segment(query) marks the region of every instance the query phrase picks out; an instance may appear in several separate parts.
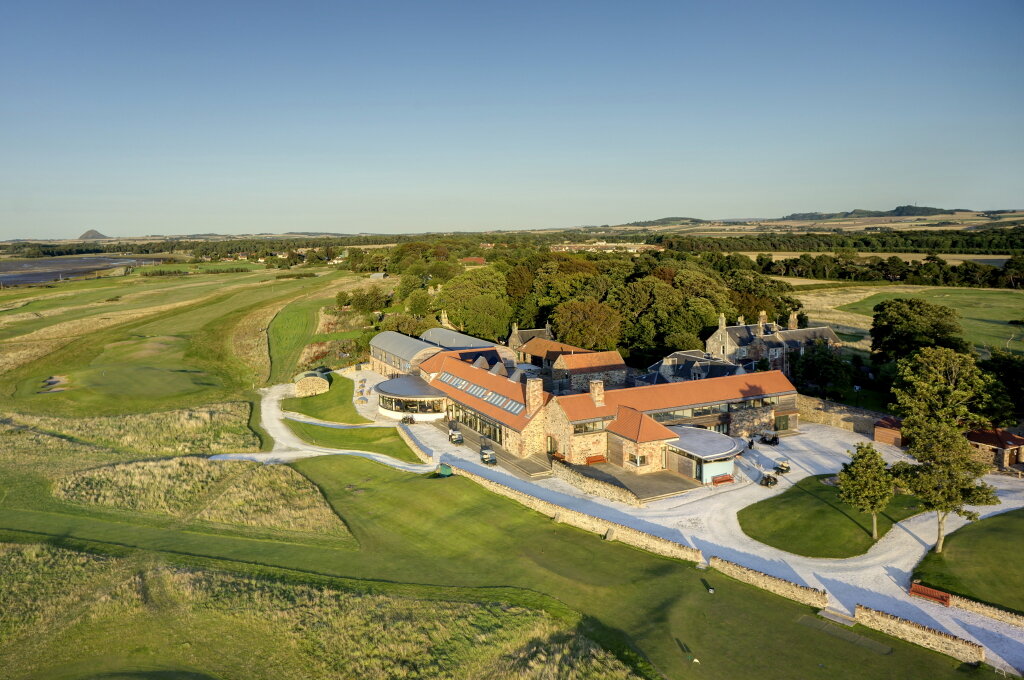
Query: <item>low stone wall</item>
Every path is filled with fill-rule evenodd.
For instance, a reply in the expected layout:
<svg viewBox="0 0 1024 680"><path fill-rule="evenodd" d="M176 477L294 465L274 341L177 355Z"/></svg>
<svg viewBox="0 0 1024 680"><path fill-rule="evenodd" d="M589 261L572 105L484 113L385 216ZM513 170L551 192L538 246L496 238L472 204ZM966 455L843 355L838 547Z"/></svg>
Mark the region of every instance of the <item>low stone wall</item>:
<svg viewBox="0 0 1024 680"><path fill-rule="evenodd" d="M558 460L552 460L551 469L554 477L561 479L585 492L611 500L635 506L642 506L641 501L634 493L622 487L581 474L568 465Z"/></svg>
<svg viewBox="0 0 1024 680"><path fill-rule="evenodd" d="M828 604L828 597L825 591L804 586L745 567L717 557L713 557L708 561L711 567L731 577L762 589L809 606L821 609L826 608Z"/></svg>
<svg viewBox="0 0 1024 680"><path fill-rule="evenodd" d="M399 435L412 451L419 458L425 463L430 463L434 462L431 456L424 451L414 437L413 438L404 424L398 424L396 428Z"/></svg>
<svg viewBox="0 0 1024 680"><path fill-rule="evenodd" d="M950 606L977 613L990 618L1022 628L1024 628L1024 616L993 606L989 605L967 598L954 595L950 595Z"/></svg>
<svg viewBox="0 0 1024 680"><path fill-rule="evenodd" d="M630 527L565 508L532 496L458 467L452 466L454 473L472 480L491 491L514 500L559 522L601 535L610 540L615 540L659 555L692 562L703 562L703 554L698 550Z"/></svg>
<svg viewBox="0 0 1024 680"><path fill-rule="evenodd" d="M822 424L852 431L873 438L875 421L888 416L886 414L804 395L798 395L797 402L800 417L803 422Z"/></svg>
<svg viewBox="0 0 1024 680"><path fill-rule="evenodd" d="M985 651L983 646L890 614L858 605L855 610L855 620L860 624L887 634L947 655L965 663L979 663L985 661Z"/></svg>

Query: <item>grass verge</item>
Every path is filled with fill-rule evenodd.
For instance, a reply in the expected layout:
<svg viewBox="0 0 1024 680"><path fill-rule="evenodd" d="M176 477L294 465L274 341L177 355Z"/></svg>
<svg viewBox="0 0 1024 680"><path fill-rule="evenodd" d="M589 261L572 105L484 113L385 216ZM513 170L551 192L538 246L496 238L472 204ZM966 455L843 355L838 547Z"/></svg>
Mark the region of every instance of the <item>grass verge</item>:
<svg viewBox="0 0 1024 680"><path fill-rule="evenodd" d="M348 378L335 374L331 376L332 383L328 392L318 395L306 397L285 399L281 403L282 408L286 410L301 413L316 419L345 424L359 424L371 422L359 414L353 403L354 382Z"/></svg>
<svg viewBox="0 0 1024 680"><path fill-rule="evenodd" d="M744 532L752 538L773 547L798 555L823 558L840 558L851 557L865 553L874 543L871 539L871 516L860 512L840 501L837 487L821 483L821 480L834 475L819 475L805 478L783 493L746 507L738 512L738 519ZM921 512L917 498L907 495L897 495L886 510L878 515L878 529L880 537L884 536L895 523Z"/></svg>
<svg viewBox="0 0 1024 680"><path fill-rule="evenodd" d="M317 446L345 450L360 450L381 453L406 462L418 463L422 462L411 450L394 428L380 427L356 428L335 428L286 420L287 426L301 439Z"/></svg>

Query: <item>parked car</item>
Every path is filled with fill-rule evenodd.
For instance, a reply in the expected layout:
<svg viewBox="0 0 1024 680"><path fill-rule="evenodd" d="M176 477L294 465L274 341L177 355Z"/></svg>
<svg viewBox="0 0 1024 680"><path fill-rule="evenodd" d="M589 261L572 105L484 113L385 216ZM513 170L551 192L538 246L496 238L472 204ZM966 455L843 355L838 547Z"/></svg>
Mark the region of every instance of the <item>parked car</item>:
<svg viewBox="0 0 1024 680"><path fill-rule="evenodd" d="M482 443L480 451L480 458L482 463L489 465L493 465L497 464L497 458L492 448L486 443Z"/></svg>

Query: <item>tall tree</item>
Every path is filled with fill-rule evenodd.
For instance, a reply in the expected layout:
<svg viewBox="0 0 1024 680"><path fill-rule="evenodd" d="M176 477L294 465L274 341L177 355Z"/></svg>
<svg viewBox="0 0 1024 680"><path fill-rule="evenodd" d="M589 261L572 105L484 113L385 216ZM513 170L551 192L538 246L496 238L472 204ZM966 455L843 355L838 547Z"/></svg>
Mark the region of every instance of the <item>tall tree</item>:
<svg viewBox="0 0 1024 680"><path fill-rule="evenodd" d="M893 498L895 481L879 452L869 443L858 443L853 453L851 462L843 464L843 469L839 474L839 499L860 511L872 514L872 540L878 540L877 514L885 509Z"/></svg>
<svg viewBox="0 0 1024 680"><path fill-rule="evenodd" d="M949 307L933 304L918 298L897 298L881 302L873 308L874 313L871 331L872 349L883 362L895 361L912 354L923 347L943 347L966 353L970 348L967 342L961 337L962 331L957 312Z"/></svg>
<svg viewBox="0 0 1024 680"><path fill-rule="evenodd" d="M592 299L564 302L556 307L552 315L552 328L556 337L561 341L584 349L607 350L614 349L619 342L621 323L621 318L618 311L608 305Z"/></svg>
<svg viewBox="0 0 1024 680"><path fill-rule="evenodd" d="M818 340L801 354L794 363L793 374L794 380L801 391L815 392L827 397L841 397L852 384L853 368L842 356L839 349L822 340Z"/></svg>
<svg viewBox="0 0 1024 680"><path fill-rule="evenodd" d="M899 361L893 390L897 410L903 417L902 435L909 443L909 453L917 460L915 465L901 464L893 467L893 474L917 495L928 510L936 512L937 522L936 552L942 552L946 520L951 512L975 520L978 515L966 506L998 503L994 489L980 480L990 466L973 459L973 450L963 434L968 430L988 423L976 409L983 399L989 378L978 369L972 357L948 348L930 347Z"/></svg>

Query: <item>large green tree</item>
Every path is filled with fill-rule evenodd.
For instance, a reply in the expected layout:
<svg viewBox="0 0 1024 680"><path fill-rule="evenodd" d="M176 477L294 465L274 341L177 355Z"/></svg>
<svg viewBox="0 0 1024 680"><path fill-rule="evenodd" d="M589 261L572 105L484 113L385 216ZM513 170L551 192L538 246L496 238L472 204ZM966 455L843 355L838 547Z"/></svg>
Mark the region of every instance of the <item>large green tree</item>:
<svg viewBox="0 0 1024 680"><path fill-rule="evenodd" d="M898 360L926 347L943 347L962 352L969 352L969 345L961 336L963 332L955 310L946 306L934 304L918 298L894 298L875 305L871 331L872 349L880 360L887 362Z"/></svg>
<svg viewBox="0 0 1024 680"><path fill-rule="evenodd" d="M551 318L552 328L556 337L561 341L584 349L605 350L615 349L619 341L621 328L621 317L618 311L608 305L592 299L566 301L556 307Z"/></svg>
<svg viewBox="0 0 1024 680"><path fill-rule="evenodd" d="M438 297L437 302L440 309L447 311L448 317L453 324L470 332L469 327L488 326L488 321L472 318L477 314L487 314L485 301L475 299L484 297L493 302L499 302L505 307L497 306L495 311L505 315L504 325L507 329L509 313L504 314L504 308L508 307L507 283L503 274L493 267L480 267L465 271L444 284ZM497 339L499 335L493 335L488 339Z"/></svg>
<svg viewBox="0 0 1024 680"><path fill-rule="evenodd" d="M839 475L838 487L840 500L863 512L872 514L872 540L878 540L877 515L888 506L894 494L895 481L879 452L869 443L859 443L851 455L852 459L850 463L845 463Z"/></svg>
<svg viewBox="0 0 1024 680"><path fill-rule="evenodd" d="M989 378L978 369L972 356L948 348L928 347L898 362L893 392L896 398L896 409L903 417L902 432L916 463L893 466L893 474L920 498L925 508L936 513L937 523L936 552L942 552L946 521L950 512L969 519L977 519L978 514L967 507L997 503L994 489L979 479L990 469L988 465L973 458L971 447L963 434L970 429L988 424L977 406L982 403Z"/></svg>
<svg viewBox="0 0 1024 680"><path fill-rule="evenodd" d="M842 397L852 384L853 368L843 357L839 349L830 345L822 339L804 349L803 354L799 355L793 365L793 375L794 381L801 392L815 393L827 397Z"/></svg>

